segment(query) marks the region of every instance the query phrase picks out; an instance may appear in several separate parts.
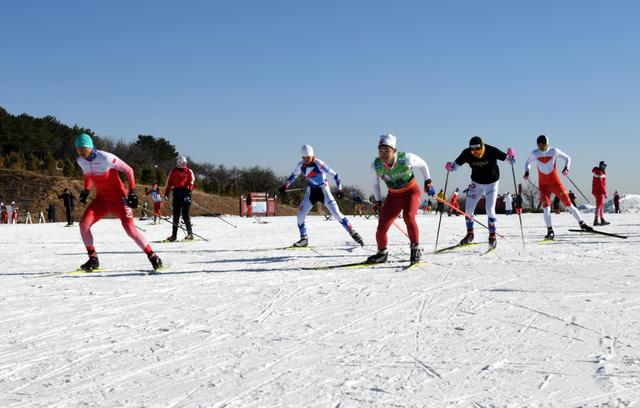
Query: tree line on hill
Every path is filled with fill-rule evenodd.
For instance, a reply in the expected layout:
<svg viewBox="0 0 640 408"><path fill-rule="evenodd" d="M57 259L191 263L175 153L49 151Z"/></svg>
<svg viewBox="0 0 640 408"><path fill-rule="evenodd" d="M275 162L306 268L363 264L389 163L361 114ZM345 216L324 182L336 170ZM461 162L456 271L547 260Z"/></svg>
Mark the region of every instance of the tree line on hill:
<svg viewBox="0 0 640 408"><path fill-rule="evenodd" d="M12 115L0 106L0 168L34 171L38 173L76 178L82 177L81 170L75 161L77 157L74 147L74 140L79 133L86 133L91 135L97 148L111 152L125 161L134 169L137 181L142 184L157 183L163 187L168 173L175 165L175 160L178 155L176 148L169 140L151 135L140 135L132 142L101 137L95 134L91 129L74 125L72 128L50 115L38 118L26 114ZM196 187L205 192L218 195L235 197L248 192L267 192L274 195L286 177L275 174L270 168L258 166L245 168L229 167L219 164L194 162L190 160L189 165L196 176ZM297 191L280 197L283 204L298 204L304 191ZM356 187L344 186L347 197L353 196L356 192L364 196ZM300 177L290 188L294 189L305 186L304 177ZM346 207L352 207L353 203L347 200Z"/></svg>

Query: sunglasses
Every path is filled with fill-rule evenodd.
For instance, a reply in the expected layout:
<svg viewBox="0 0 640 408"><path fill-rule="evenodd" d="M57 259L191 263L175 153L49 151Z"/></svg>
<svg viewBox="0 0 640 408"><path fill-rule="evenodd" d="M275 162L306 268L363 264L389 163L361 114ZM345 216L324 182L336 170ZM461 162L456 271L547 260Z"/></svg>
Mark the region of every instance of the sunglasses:
<svg viewBox="0 0 640 408"><path fill-rule="evenodd" d="M482 145L471 145L470 148L471 151L478 151L482 149Z"/></svg>

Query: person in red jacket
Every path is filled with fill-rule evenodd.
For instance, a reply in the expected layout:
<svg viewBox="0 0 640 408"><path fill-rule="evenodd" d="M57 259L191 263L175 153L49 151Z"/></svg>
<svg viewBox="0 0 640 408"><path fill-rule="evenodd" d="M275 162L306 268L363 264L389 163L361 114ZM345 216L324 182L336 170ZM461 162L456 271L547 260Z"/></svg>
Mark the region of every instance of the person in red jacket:
<svg viewBox="0 0 640 408"><path fill-rule="evenodd" d="M600 161L599 166L593 168L592 194L595 196L596 202L595 216L593 226L604 225L609 225L610 223L606 221L603 216L604 210L604 202L608 197L606 190L606 169L607 165L604 161Z"/></svg>
<svg viewBox="0 0 640 408"><path fill-rule="evenodd" d="M176 167L172 169L169 175L165 189L164 199L168 201L168 196L173 190L173 217L172 234L166 240L172 242L177 240L177 231L181 214L187 230L187 235L184 240L193 240L192 227L190 219L190 209L192 192L194 187L194 175L192 170L188 168L188 163L186 157L180 155L176 160Z"/></svg>
<svg viewBox="0 0 640 408"><path fill-rule="evenodd" d="M0 223L3 224L7 224L8 222L8 214L7 209L3 202L0 202Z"/></svg>
<svg viewBox="0 0 640 408"><path fill-rule="evenodd" d="M450 204L451 202L451 207L448 212L448 216L452 216L452 214L458 216L461 214L457 211L454 211L459 209L459 188L456 188L452 195L451 194Z"/></svg>

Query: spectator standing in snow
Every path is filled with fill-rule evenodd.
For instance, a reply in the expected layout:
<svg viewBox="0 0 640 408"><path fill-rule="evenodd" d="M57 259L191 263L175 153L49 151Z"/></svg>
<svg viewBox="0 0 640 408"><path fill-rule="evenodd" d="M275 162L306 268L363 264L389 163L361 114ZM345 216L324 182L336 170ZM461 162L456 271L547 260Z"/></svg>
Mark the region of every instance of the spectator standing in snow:
<svg viewBox="0 0 640 408"><path fill-rule="evenodd" d="M513 210L513 199L511 195L510 195L508 191L504 196L503 198L505 206L505 214L507 215L511 215Z"/></svg>
<svg viewBox="0 0 640 408"><path fill-rule="evenodd" d="M64 207L65 207L67 222L67 226L72 226L74 222L73 219L72 213L75 206L75 196L68 190L70 189L65 188L62 194L58 195L58 198L63 200Z"/></svg>

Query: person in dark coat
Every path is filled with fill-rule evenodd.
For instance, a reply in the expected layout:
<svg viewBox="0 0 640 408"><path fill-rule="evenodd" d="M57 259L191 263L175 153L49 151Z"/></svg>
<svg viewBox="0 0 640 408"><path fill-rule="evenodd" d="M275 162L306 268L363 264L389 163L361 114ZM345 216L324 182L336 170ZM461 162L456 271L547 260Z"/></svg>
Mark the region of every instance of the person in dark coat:
<svg viewBox="0 0 640 408"><path fill-rule="evenodd" d="M64 205L66 212L67 222L67 226L71 226L74 222L72 214L73 210L75 206L75 197L66 187L61 195L59 195L58 198L63 200Z"/></svg>

